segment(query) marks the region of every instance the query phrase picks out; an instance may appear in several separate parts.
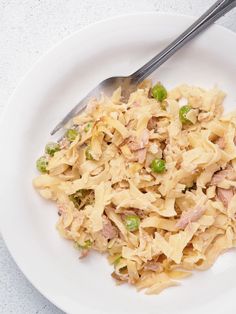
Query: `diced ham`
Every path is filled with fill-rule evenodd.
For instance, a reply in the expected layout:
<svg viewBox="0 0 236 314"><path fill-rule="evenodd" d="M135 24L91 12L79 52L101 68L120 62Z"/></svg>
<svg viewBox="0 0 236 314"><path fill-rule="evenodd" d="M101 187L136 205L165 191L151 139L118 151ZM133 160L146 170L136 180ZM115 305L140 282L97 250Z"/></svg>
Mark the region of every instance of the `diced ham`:
<svg viewBox="0 0 236 314"><path fill-rule="evenodd" d="M233 189L229 189L217 188L217 196L219 199L223 204L226 208L228 207L229 203L233 197L234 195Z"/></svg>
<svg viewBox="0 0 236 314"><path fill-rule="evenodd" d="M137 162L142 163L145 161L147 152L147 148L146 148L149 142L149 131L146 129L144 129L141 135L140 139L138 139L135 137L130 137L127 144L131 152L135 154L135 157L133 161L139 161Z"/></svg>
<svg viewBox="0 0 236 314"><path fill-rule="evenodd" d="M226 178L227 172L226 170L221 170L223 171L216 172L213 176L211 181L211 185L216 185L223 181Z"/></svg>
<svg viewBox="0 0 236 314"><path fill-rule="evenodd" d="M146 129L144 129L139 140L138 139L134 137L130 137L129 139L128 146L132 153L133 152L134 152L142 149L146 147L149 142L149 131Z"/></svg>
<svg viewBox="0 0 236 314"><path fill-rule="evenodd" d="M228 172L226 178L229 180L236 180L236 173L234 169L232 168L227 170Z"/></svg>
<svg viewBox="0 0 236 314"><path fill-rule="evenodd" d="M156 128L157 126L157 119L158 121L157 117L153 117L149 119L147 127L149 131L150 129L150 131Z"/></svg>
<svg viewBox="0 0 236 314"><path fill-rule="evenodd" d="M214 174L211 181L211 185L216 185L220 184L223 180L236 180L236 173L232 166L228 166L225 170L222 170ZM228 207L229 203L234 195L234 191L232 188L228 189L225 189L218 187L216 193L218 198L223 204L226 208Z"/></svg>
<svg viewBox="0 0 236 314"><path fill-rule="evenodd" d="M157 272L161 272L163 269L162 265L161 264L161 263L153 261L150 261L146 263L145 264L143 269L146 270L150 270L155 272L159 271Z"/></svg>
<svg viewBox="0 0 236 314"><path fill-rule="evenodd" d="M224 149L225 147L225 139L223 137L219 137L215 142L215 144L217 144L218 145L220 149Z"/></svg>
<svg viewBox="0 0 236 314"><path fill-rule="evenodd" d="M216 172L213 176L211 181L211 185L217 185L222 182L222 181L226 179L229 180L236 180L236 173L234 169L230 166L227 169Z"/></svg>
<svg viewBox="0 0 236 314"><path fill-rule="evenodd" d="M207 208L203 207L197 205L196 207L185 212L183 212L179 220L176 224L176 227L180 229L184 229L190 222L194 222L198 220L204 213L206 209Z"/></svg>
<svg viewBox="0 0 236 314"><path fill-rule="evenodd" d="M137 153L138 162L142 164L142 162L143 164L146 158L147 150L146 148L145 148L138 150Z"/></svg>
<svg viewBox="0 0 236 314"><path fill-rule="evenodd" d="M105 216L103 216L103 225L102 234L107 240L112 239L118 236L118 232L117 228L113 225L112 224L110 220Z"/></svg>
<svg viewBox="0 0 236 314"><path fill-rule="evenodd" d="M146 159L147 151L147 147L149 143L149 131L146 129L144 129L139 139L136 138L138 137L131 136L123 141L121 145L120 143L120 147L124 148L125 145L129 151L129 154L131 154L131 156L126 157L129 161L133 161L138 162L143 164Z"/></svg>
<svg viewBox="0 0 236 314"><path fill-rule="evenodd" d="M128 274L118 274L114 271L111 275L113 278L119 282L126 281L128 281Z"/></svg>

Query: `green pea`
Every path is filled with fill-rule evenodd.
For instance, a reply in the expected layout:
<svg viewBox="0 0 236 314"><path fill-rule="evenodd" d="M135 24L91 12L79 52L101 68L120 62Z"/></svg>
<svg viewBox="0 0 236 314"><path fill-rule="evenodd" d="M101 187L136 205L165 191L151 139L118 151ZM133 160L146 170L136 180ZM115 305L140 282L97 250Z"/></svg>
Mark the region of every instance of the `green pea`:
<svg viewBox="0 0 236 314"><path fill-rule="evenodd" d="M39 158L36 162L36 166L39 172L43 173L47 173L48 160L47 159L45 156L43 156Z"/></svg>
<svg viewBox="0 0 236 314"><path fill-rule="evenodd" d="M84 130L86 133L91 129L93 124L91 123L93 122L89 122L85 127Z"/></svg>
<svg viewBox="0 0 236 314"><path fill-rule="evenodd" d="M191 107L188 105L184 105L186 106L182 106L179 110L179 118L182 124L185 124L192 123L191 121L186 118L187 113L191 110Z"/></svg>
<svg viewBox="0 0 236 314"><path fill-rule="evenodd" d="M87 249L91 248L92 244L92 241L90 240L86 240L83 245L82 245L78 243L76 243L76 246L80 249Z"/></svg>
<svg viewBox="0 0 236 314"><path fill-rule="evenodd" d="M118 256L114 261L113 263L115 267L116 266L120 263L121 260L121 256Z"/></svg>
<svg viewBox="0 0 236 314"><path fill-rule="evenodd" d="M47 144L45 148L45 153L50 154L48 155L53 156L55 153L56 152L60 150L60 145L57 143L51 142Z"/></svg>
<svg viewBox="0 0 236 314"><path fill-rule="evenodd" d="M90 146L88 146L85 152L86 159L89 160L94 160L94 159L90 151L91 150Z"/></svg>
<svg viewBox="0 0 236 314"><path fill-rule="evenodd" d="M67 130L65 135L67 139L71 142L73 142L76 138L78 134L78 131L75 129L69 129Z"/></svg>
<svg viewBox="0 0 236 314"><path fill-rule="evenodd" d="M69 199L73 202L75 207L78 208L80 206L82 198L84 198L86 196L87 192L88 191L84 189L80 189L82 190L79 190L73 194L69 195Z"/></svg>
<svg viewBox="0 0 236 314"><path fill-rule="evenodd" d="M153 87L151 91L152 96L157 100L161 102L165 99L167 98L167 91L165 87L160 83L158 83L154 86Z"/></svg>
<svg viewBox="0 0 236 314"><path fill-rule="evenodd" d="M138 230L139 228L140 222L140 218L138 216L134 215L129 215L125 217L125 225L127 230L132 232Z"/></svg>
<svg viewBox="0 0 236 314"><path fill-rule="evenodd" d="M158 173L162 173L166 170L165 161L162 159L157 158L153 160L151 164L151 168L153 172Z"/></svg>

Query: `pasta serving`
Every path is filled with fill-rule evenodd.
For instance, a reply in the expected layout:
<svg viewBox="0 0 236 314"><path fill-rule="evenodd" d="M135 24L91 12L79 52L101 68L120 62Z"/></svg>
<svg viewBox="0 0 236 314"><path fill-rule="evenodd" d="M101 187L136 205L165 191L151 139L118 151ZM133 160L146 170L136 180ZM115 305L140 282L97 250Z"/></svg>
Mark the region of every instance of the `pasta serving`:
<svg viewBox="0 0 236 314"><path fill-rule="evenodd" d="M204 270L212 265L220 253L235 246L236 242L236 112L222 117L225 93L216 88L206 90L196 87L182 85L168 92L160 82L153 87L150 82L145 82L125 101L122 97L120 88L115 91L110 99L103 94L99 100L92 99L84 112L73 119L73 123L59 142L47 144L44 155L37 162L37 167L41 174L32 182L42 197L54 201L58 208L59 221L56 226L61 235L67 239L72 240L81 251L81 257L85 257L91 249L107 253L109 262L114 265L113 277L119 282L127 282L136 286L138 290L144 289L149 294L155 294L166 288L177 284L179 280L191 274L190 270Z"/></svg>

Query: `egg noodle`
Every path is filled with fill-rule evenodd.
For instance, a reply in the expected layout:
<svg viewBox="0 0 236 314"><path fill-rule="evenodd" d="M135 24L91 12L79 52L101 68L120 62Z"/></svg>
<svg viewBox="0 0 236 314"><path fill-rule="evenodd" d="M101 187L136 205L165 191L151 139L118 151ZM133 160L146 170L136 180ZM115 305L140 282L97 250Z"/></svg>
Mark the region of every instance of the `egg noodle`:
<svg viewBox="0 0 236 314"><path fill-rule="evenodd" d="M99 100L92 99L84 112L73 119L73 125L59 143L46 149L46 153L37 165L42 173L32 182L41 196L56 203L59 217L57 228L62 236L74 242L75 246L81 250L81 257L85 257L91 250L107 253L109 262L114 265L113 276L117 282L127 282L136 286L137 290L144 289L149 294L155 294L168 287L178 284L178 280L190 275L192 270L205 270L213 264L220 253L235 246L236 242L236 144L236 112L222 117L223 109L222 105L225 94L217 88L206 90L196 87L182 85L162 95L156 95L149 82L145 82L125 101L122 97L120 88L115 91L110 99L103 94Z"/></svg>

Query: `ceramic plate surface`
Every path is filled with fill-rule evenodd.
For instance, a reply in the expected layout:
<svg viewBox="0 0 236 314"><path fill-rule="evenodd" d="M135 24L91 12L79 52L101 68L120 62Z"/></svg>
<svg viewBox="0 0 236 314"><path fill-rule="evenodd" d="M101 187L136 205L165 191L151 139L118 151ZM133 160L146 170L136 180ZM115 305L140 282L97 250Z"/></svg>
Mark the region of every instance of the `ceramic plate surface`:
<svg viewBox="0 0 236 314"><path fill-rule="evenodd" d="M224 313L230 314L236 312L236 251L230 251L220 257L212 268L207 271L196 273L191 277L182 281L180 286L169 288L157 296L148 296L143 293L137 293L135 289L126 285L116 286L110 275L112 271L104 255L92 254L82 262L78 259L79 253L73 247L72 243L61 238L54 227L58 218L55 205L42 199L34 190L31 183L33 178L37 173L35 169L35 161L42 153L45 143L50 140L49 133L57 123L89 90L106 77L130 74L164 47L194 21L192 18L156 13L146 13L115 18L89 26L65 40L53 49L39 61L21 83L12 97L2 119L0 130L1 153L0 157L1 171L1 182L0 197L1 201L0 218L1 232L10 251L17 264L36 288L52 302L67 313L96 314L145 314ZM160 80L169 88L182 83L188 83L208 88L217 85L227 93L225 104L226 110L234 110L236 103L236 35L230 31L218 26L214 26L184 48L152 75L153 80Z"/></svg>

